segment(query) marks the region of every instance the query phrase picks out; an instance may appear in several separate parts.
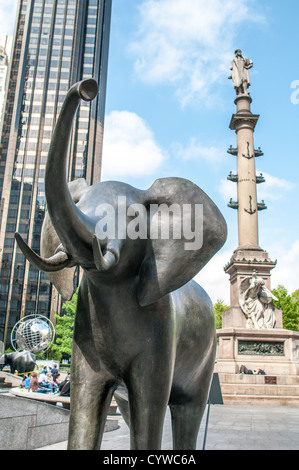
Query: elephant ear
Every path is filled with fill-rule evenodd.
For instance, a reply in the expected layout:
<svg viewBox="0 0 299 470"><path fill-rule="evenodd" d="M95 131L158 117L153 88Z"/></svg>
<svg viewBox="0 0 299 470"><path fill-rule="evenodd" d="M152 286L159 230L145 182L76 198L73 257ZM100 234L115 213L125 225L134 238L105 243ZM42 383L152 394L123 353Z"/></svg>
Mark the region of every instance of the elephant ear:
<svg viewBox="0 0 299 470"><path fill-rule="evenodd" d="M76 266L69 268L65 268L59 271L46 273L48 278L54 285L64 300L69 300L72 296L74 292L73 280ZM46 212L41 233L41 257L49 258L55 254L55 251L61 242L53 226L48 212ZM82 178L71 182L68 185L72 198L75 203L78 203L88 188L86 180Z"/></svg>
<svg viewBox="0 0 299 470"><path fill-rule="evenodd" d="M225 220L217 207L204 191L190 181L180 178L166 178L157 180L145 193L145 204L148 208L149 214L149 234L146 253L140 269L137 290L138 303L142 306L150 305L169 293L184 285L198 273L224 244L227 236L227 228ZM166 235L169 227L169 237ZM167 216L168 212L170 214L169 221ZM161 216L157 217L160 210ZM159 230L157 238L157 227Z"/></svg>

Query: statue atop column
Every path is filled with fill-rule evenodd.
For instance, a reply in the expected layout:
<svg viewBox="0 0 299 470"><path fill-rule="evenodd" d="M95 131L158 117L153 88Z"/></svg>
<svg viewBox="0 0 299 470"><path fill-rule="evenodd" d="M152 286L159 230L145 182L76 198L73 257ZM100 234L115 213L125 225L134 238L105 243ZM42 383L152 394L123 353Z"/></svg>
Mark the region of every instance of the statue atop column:
<svg viewBox="0 0 299 470"><path fill-rule="evenodd" d="M252 277L246 277L241 283L239 291L239 300L240 306L247 320L246 327L256 329L269 329L274 328L276 323L275 314L275 308L272 302L275 298L269 290L265 287L265 283L262 278L257 276L257 272L254 270Z"/></svg>
<svg viewBox="0 0 299 470"><path fill-rule="evenodd" d="M232 63L230 68L231 74L228 78L233 80L233 84L236 91L237 95L241 95L243 94L247 95L249 94L247 90L250 85L250 80L249 69L253 68L253 63L249 58L243 57L240 49L235 50L235 57Z"/></svg>

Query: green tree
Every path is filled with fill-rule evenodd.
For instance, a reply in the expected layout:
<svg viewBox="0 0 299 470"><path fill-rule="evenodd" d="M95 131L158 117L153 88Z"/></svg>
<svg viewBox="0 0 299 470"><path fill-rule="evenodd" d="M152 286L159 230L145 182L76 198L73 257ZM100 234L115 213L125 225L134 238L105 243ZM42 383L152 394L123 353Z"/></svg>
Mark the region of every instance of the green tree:
<svg viewBox="0 0 299 470"><path fill-rule="evenodd" d="M289 294L286 288L282 285L278 285L278 287L272 290L273 295L278 299L273 301L274 305L278 308L282 310L283 314L283 328L288 330L299 331L299 289L295 291L291 294Z"/></svg>
<svg viewBox="0 0 299 470"><path fill-rule="evenodd" d="M297 290L293 292L292 297L294 301L299 303L299 289L297 289Z"/></svg>
<svg viewBox="0 0 299 470"><path fill-rule="evenodd" d="M217 329L221 329L222 327L222 313L229 308L229 306L225 304L225 302L221 299L217 299L217 301L214 305L215 320L216 328Z"/></svg>
<svg viewBox="0 0 299 470"><path fill-rule="evenodd" d="M55 315L57 322L55 329L55 335L56 339L55 343L51 345L52 351L56 352L56 359L57 357L57 352L60 357L59 359L61 359L63 353L71 355L72 349L73 332L77 302L78 294L78 288L70 300L65 302L62 308L67 312L63 315Z"/></svg>

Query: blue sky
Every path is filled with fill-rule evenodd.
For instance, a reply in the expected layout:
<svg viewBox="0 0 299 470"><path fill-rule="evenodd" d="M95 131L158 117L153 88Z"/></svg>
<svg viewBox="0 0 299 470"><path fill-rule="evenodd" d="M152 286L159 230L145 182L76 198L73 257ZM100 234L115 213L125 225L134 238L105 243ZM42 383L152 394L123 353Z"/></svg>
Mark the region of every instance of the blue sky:
<svg viewBox="0 0 299 470"><path fill-rule="evenodd" d="M203 189L217 204L227 221L229 233L226 245L198 275L197 280L208 292L214 302L219 297L229 303L229 280L223 269L237 246L237 212L226 207L230 197L236 200L236 185L226 180L230 171L236 172L236 158L226 153L227 148L236 143L235 133L229 129L230 117L235 111L235 92L228 76L235 49L240 48L254 63L251 75L252 112L261 115L254 136L256 148L260 146L265 154L256 160L257 173L263 172L267 183L258 186L258 200L264 199L269 209L259 213L259 228L260 246L269 253L271 259L277 259L277 266L272 272L272 288L283 283L291 293L299 287L299 221L298 214L299 188L298 184L299 72L298 50L299 38L298 26L299 6L298 0L192 0L113 0L103 157L103 179L121 180L142 189L149 187L157 178L171 176L183 177L191 180ZM16 0L0 0L0 33L12 33L14 11Z"/></svg>

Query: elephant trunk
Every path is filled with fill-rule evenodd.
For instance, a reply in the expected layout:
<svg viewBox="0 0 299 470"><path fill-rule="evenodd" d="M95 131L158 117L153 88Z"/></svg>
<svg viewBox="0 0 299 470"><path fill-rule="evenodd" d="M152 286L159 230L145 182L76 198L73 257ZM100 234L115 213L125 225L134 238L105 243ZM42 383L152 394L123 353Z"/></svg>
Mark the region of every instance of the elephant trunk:
<svg viewBox="0 0 299 470"><path fill-rule="evenodd" d="M51 258L43 258L33 252L18 233L15 235L18 245L29 261L35 264L37 268L47 272L54 272L79 264L84 266L89 263L94 263L99 271L107 271L119 263L119 251L111 246L106 246L106 250L103 255L99 239L94 240L95 226L95 221L81 212L74 202L68 188L66 167L68 150L73 120L81 99L88 102L93 100L98 92L98 86L93 78L74 84L69 91L63 104L51 141L48 157L45 176L45 190L48 212L55 230L62 243Z"/></svg>
<svg viewBox="0 0 299 470"><path fill-rule="evenodd" d="M67 161L67 156L73 120L81 99L85 101L91 101L96 97L98 90L96 80L90 79L75 84L69 91L63 104L51 141L48 157L45 176L45 191L47 203L47 207L52 223L67 253L79 263L87 249L91 250L94 231L94 222L79 210L73 201L68 188L66 167Z"/></svg>

